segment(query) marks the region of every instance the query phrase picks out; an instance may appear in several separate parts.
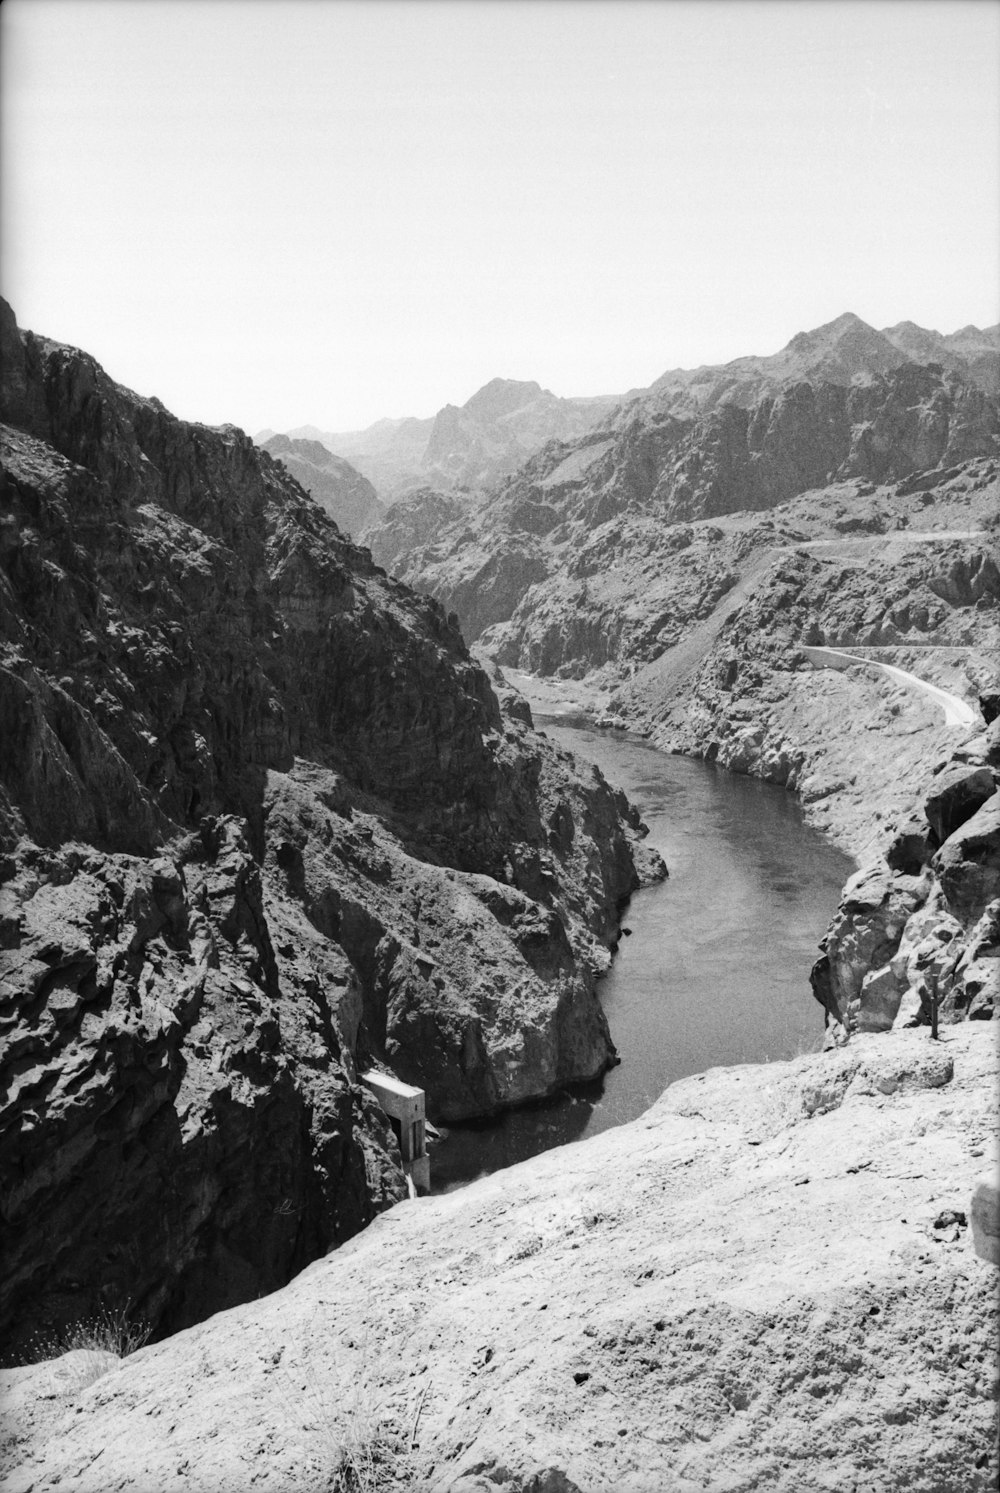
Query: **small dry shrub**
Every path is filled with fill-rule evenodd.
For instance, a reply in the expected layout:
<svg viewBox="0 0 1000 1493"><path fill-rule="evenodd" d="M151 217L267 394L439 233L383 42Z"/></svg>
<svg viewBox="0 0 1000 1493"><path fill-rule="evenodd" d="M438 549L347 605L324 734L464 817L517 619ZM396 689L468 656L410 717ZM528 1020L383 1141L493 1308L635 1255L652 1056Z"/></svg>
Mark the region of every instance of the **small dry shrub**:
<svg viewBox="0 0 1000 1493"><path fill-rule="evenodd" d="M312 1445L311 1450L320 1471L320 1485L324 1493L389 1493L393 1490L419 1488L422 1484L418 1434L429 1385L419 1388L409 1384L390 1387L391 1374L383 1372L391 1355L385 1347L375 1353L366 1340L360 1347L356 1371L328 1379L322 1374L310 1374L304 1383L297 1374L288 1374L282 1398L295 1407L296 1416ZM309 1363L309 1352L298 1362L300 1372Z"/></svg>
<svg viewBox="0 0 1000 1493"><path fill-rule="evenodd" d="M81 1350L110 1352L119 1358L124 1358L145 1345L151 1335L152 1327L142 1320L131 1320L127 1308L102 1308L99 1312L63 1327L52 1327L41 1330L30 1336L11 1356L14 1365L38 1364L57 1358L70 1351Z"/></svg>

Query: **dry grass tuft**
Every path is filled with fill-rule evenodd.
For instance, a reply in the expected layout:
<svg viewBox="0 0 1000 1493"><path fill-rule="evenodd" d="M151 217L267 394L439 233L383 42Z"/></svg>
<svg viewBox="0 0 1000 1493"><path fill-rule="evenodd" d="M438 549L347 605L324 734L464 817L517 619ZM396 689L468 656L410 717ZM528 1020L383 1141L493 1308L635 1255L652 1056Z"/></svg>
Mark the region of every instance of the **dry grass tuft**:
<svg viewBox="0 0 1000 1493"><path fill-rule="evenodd" d="M127 1357L145 1345L151 1335L152 1327L141 1320L130 1320L127 1307L118 1309L104 1308L97 1313L61 1328L51 1327L37 1332L27 1339L11 1356L10 1367L43 1363L76 1350L107 1352L119 1358Z"/></svg>

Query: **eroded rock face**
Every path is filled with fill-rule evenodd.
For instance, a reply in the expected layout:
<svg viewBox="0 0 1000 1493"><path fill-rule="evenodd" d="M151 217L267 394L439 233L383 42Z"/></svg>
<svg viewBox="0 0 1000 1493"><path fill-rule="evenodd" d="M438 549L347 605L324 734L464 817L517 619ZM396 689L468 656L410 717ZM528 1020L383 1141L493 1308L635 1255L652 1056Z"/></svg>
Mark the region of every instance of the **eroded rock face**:
<svg viewBox="0 0 1000 1493"><path fill-rule="evenodd" d="M280 968L275 948L300 932L266 897L239 820L212 820L157 859L103 854L81 845L50 853L21 846L15 875L4 890L4 1112L9 1128L3 1150L5 1251L3 1316L12 1335L48 1320L84 1316L99 1302L131 1303L165 1332L275 1287L330 1245L347 1238L403 1191L387 1125L365 1091L354 1085L341 1007L357 990L357 977L338 950L298 983Z"/></svg>
<svg viewBox="0 0 1000 1493"><path fill-rule="evenodd" d="M329 515L347 536L357 540L370 525L378 522L386 510L372 483L342 458L335 455L318 441L291 437L279 434L262 442L262 448L278 459Z"/></svg>
<svg viewBox="0 0 1000 1493"><path fill-rule="evenodd" d="M441 607L391 580L343 536L282 467L235 429L192 426L114 384L86 354L19 332L7 307L2 318L5 412L0 560L0 937L3 982L4 1228L13 1245L0 1303L1 1329L11 1334L124 1299L163 1332L273 1288L310 1259L351 1235L404 1190L397 1146L379 1110L356 1083L357 1063L381 1062L427 1086L431 1115L481 1114L602 1071L614 1053L593 985L617 933L618 908L653 861L638 849L639 819L599 776L583 777L530 728L530 713L508 714Z"/></svg>
<svg viewBox="0 0 1000 1493"><path fill-rule="evenodd" d="M1000 733L995 722L941 766L933 788L926 795L923 834L915 818L890 843L887 859L868 866L847 884L812 977L814 993L826 1009L834 1040L843 1040L853 1031L884 1031L897 1024L928 1023L934 1013L941 1022L992 1018L1000 1012L1000 777ZM901 846L919 840L927 847L916 876L900 866ZM943 845L931 855L942 829L951 830Z"/></svg>

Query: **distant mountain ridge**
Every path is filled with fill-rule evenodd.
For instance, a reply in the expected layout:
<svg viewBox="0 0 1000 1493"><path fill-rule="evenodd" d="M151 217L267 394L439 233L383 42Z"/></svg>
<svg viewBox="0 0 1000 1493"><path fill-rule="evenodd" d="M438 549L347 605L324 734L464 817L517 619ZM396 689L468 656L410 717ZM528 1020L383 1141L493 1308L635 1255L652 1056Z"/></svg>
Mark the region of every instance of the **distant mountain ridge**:
<svg viewBox="0 0 1000 1493"><path fill-rule="evenodd" d="M365 536L376 562L456 612L470 641L522 608L541 605L556 576L569 569L603 524L642 513L663 527L739 512L767 510L804 492L844 479L891 484L979 459L995 458L1000 447L1000 398L988 386L997 358L998 329L966 328L947 339L904 323L889 337L848 314L812 332L799 334L770 358L746 357L723 366L670 373L620 407L605 424L572 441L548 444L490 493L470 499L457 515L421 494L393 507ZM904 349L929 346L939 356L922 363Z"/></svg>
<svg viewBox="0 0 1000 1493"><path fill-rule="evenodd" d="M384 418L361 431L327 432L309 424L288 431L290 438L317 442L347 462L372 483L383 502L390 503L429 487L445 491L489 489L511 474L550 441L574 442L605 425L617 427L641 405L682 416L696 415L721 404L750 405L779 386L800 381L844 385L865 384L907 363L936 364L992 395L1000 391L1000 324L982 330L970 324L947 336L907 320L878 331L850 311L815 329L798 333L778 352L768 356L745 355L726 363L668 370L646 388L634 388L620 395L561 398L534 381L493 378L461 406L446 404L433 418ZM276 433L266 429L255 438L262 445Z"/></svg>
<svg viewBox="0 0 1000 1493"><path fill-rule="evenodd" d="M445 405L433 418L382 419L363 431L326 433L311 425L288 431L289 438L319 441L328 450L347 461L373 484L379 496L388 503L420 487L432 486L446 490L487 488L519 468L525 460L550 440L571 440L597 425L618 407L620 395L562 399L536 382L495 378L475 392L463 406ZM257 444L266 444L274 432L260 432Z"/></svg>
<svg viewBox="0 0 1000 1493"><path fill-rule="evenodd" d="M820 327L796 334L778 353L766 356L746 355L724 364L669 370L636 396L643 402L679 414L693 414L724 402L747 405L777 386L802 381L846 385L865 384L907 363L940 365L946 372L957 373L989 394L1000 391L1000 324L984 330L970 325L947 336L906 321L878 332L850 311Z"/></svg>

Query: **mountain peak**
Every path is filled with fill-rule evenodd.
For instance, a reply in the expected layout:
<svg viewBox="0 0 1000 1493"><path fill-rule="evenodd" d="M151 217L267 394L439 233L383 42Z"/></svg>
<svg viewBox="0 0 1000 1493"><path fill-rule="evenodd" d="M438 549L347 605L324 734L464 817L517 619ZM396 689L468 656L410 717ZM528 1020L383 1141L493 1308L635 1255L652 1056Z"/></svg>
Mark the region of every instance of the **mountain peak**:
<svg viewBox="0 0 1000 1493"><path fill-rule="evenodd" d="M856 314L848 311L818 329L821 332L831 332L841 335L846 332L859 329L869 332L875 331L872 327Z"/></svg>
<svg viewBox="0 0 1000 1493"><path fill-rule="evenodd" d="M536 381L521 381L496 377L480 388L463 406L463 410L478 419L492 421L512 412L541 397L546 393Z"/></svg>
<svg viewBox="0 0 1000 1493"><path fill-rule="evenodd" d="M873 328L854 313L846 312L835 319L812 330L800 332L789 341L784 351L791 352L813 351L825 347L833 347L847 339L856 339L860 336L877 338L879 334Z"/></svg>

